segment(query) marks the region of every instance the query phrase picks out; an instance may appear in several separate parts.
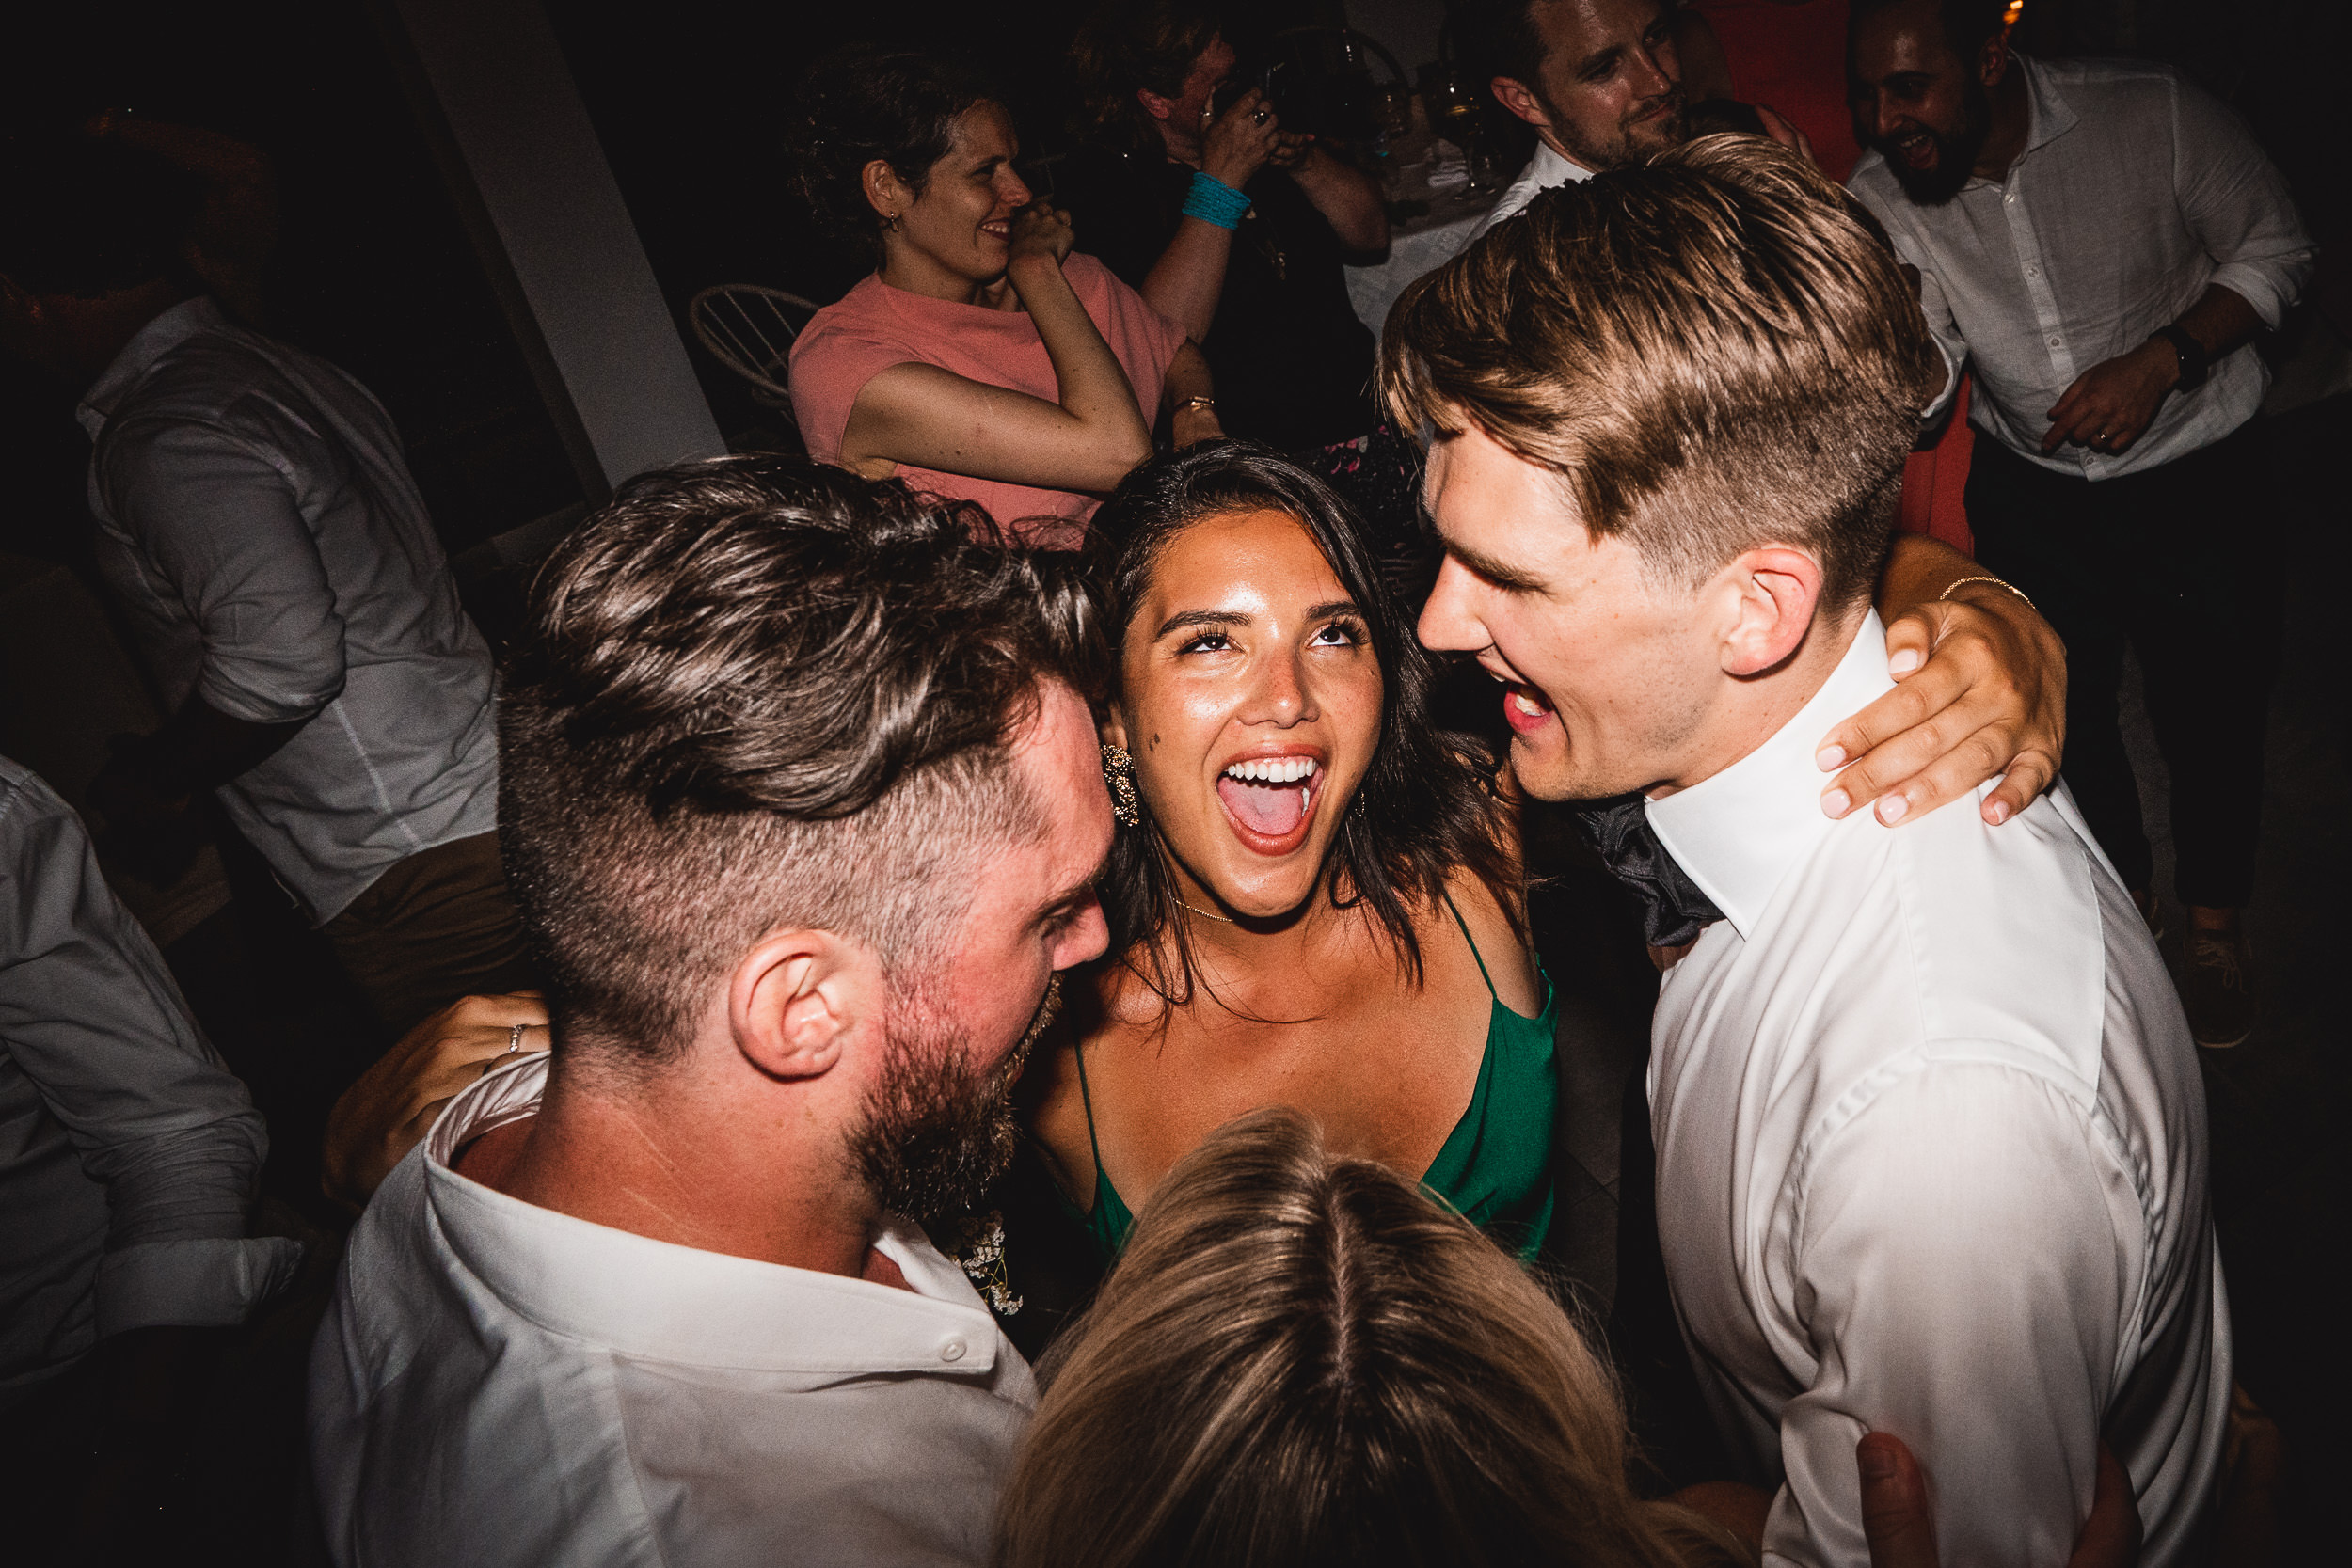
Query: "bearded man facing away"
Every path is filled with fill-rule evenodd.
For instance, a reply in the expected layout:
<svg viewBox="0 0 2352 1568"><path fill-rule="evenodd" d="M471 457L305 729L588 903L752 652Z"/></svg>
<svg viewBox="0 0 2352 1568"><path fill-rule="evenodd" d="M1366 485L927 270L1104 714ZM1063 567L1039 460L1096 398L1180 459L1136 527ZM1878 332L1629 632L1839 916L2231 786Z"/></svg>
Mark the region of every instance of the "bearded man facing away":
<svg viewBox="0 0 2352 1568"><path fill-rule="evenodd" d="M1031 1374L968 1282L915 1223L975 1200L1013 1150L1009 1089L1058 970L1100 954L1106 932L1090 887L1112 830L1086 690L1102 667L1088 603L1067 563L1002 548L979 514L802 461L732 459L644 475L565 542L544 569L500 710L502 845L529 938L546 965L554 1049L485 1074L390 1175L356 1230L312 1360L311 1438L325 1525L340 1564L966 1563L984 1560L995 1492L1036 1393Z"/></svg>

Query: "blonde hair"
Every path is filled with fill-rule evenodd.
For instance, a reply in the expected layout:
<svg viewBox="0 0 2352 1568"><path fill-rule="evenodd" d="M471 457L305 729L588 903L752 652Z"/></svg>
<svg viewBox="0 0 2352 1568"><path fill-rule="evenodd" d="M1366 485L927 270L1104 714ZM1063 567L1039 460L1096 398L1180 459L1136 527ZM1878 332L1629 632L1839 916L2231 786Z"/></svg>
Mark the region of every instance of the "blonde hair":
<svg viewBox="0 0 2352 1568"><path fill-rule="evenodd" d="M1692 1514L1635 1499L1626 1481L1626 1426L1613 1383L1557 1305L1475 1228L1381 1165L1330 1157L1306 1117L1277 1107L1240 1118L1208 1138L1160 1183L1094 1307L1057 1343L1041 1369L1048 1383L1001 1504L994 1560L1001 1568L1386 1564L1574 1562L1602 1568L1679 1568L1750 1560Z"/></svg>
<svg viewBox="0 0 2352 1568"><path fill-rule="evenodd" d="M1658 581L1696 585L1747 548L1776 543L1808 550L1823 566L1822 606L1842 611L1868 597L1894 515L1904 461L1947 370L1899 261L1863 209L1807 161L1761 137L1703 136L1639 164L1548 192L1450 263L1409 288L1391 312L1382 343L1381 393L1399 420L1456 434L1468 421L1522 458L1560 474L1584 525L1595 536L1625 535Z"/></svg>

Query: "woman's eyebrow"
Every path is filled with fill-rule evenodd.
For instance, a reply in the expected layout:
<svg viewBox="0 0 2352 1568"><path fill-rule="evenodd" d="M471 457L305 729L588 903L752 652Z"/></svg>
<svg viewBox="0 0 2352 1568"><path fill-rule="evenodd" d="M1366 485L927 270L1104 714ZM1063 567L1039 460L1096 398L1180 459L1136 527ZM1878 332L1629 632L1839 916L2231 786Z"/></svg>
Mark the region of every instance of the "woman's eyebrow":
<svg viewBox="0 0 2352 1568"><path fill-rule="evenodd" d="M1305 618L1310 621L1318 621L1328 617L1344 614L1361 617L1363 612L1353 599L1343 599L1317 604L1310 608Z"/></svg>
<svg viewBox="0 0 2352 1568"><path fill-rule="evenodd" d="M1178 630L1204 627L1220 628L1242 628L1251 625L1251 616L1238 611L1191 610L1176 613L1163 623L1154 635L1155 640Z"/></svg>

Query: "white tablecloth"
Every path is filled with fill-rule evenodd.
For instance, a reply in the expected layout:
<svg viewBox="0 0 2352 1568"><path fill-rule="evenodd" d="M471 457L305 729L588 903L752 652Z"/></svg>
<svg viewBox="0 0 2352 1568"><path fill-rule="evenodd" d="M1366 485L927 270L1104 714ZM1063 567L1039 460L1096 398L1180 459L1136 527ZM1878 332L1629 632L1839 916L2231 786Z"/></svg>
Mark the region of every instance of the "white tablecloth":
<svg viewBox="0 0 2352 1568"><path fill-rule="evenodd" d="M1355 312L1377 338L1381 333L1390 309L1408 284L1450 260L1466 244L1471 232L1501 196L1499 190L1440 202L1428 215L1393 228L1387 259L1375 265L1346 267L1348 291Z"/></svg>

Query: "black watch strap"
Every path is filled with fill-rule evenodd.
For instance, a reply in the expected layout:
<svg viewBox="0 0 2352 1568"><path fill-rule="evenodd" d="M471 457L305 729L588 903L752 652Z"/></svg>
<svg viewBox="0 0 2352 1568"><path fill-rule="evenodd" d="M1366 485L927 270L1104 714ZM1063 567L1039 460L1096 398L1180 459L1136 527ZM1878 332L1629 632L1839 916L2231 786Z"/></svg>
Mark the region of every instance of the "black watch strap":
<svg viewBox="0 0 2352 1568"><path fill-rule="evenodd" d="M2184 392L2195 389L2204 382L2210 368L2210 358L2203 345L2179 325L2169 325L2158 329L2153 335L2169 342L2176 352L2180 372L2175 390Z"/></svg>

